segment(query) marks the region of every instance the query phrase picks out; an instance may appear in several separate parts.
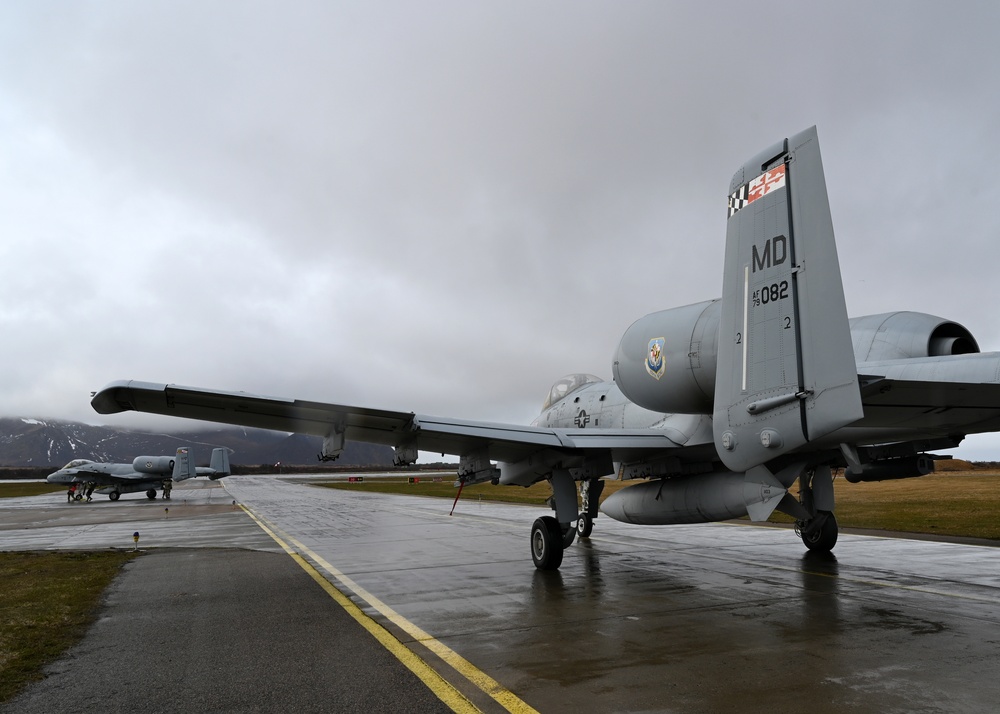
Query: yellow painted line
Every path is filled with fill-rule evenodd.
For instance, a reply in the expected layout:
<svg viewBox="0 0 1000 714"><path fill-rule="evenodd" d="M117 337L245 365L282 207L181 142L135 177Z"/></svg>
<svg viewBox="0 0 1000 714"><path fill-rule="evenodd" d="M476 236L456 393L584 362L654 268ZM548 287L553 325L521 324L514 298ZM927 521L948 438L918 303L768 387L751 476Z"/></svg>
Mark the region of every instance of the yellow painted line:
<svg viewBox="0 0 1000 714"><path fill-rule="evenodd" d="M344 610L368 631L383 646L420 679L438 698L455 712L463 714L482 714L479 709L432 668L384 628L363 612L345 595L335 587L309 563L284 542L281 538L247 507L239 506L299 564Z"/></svg>
<svg viewBox="0 0 1000 714"><path fill-rule="evenodd" d="M469 681L496 701L509 712L520 714L537 714L537 711L524 702L498 682L477 668L460 655L402 616L300 542L292 538L293 543L346 587L353 591L381 614L417 641L424 645Z"/></svg>
<svg viewBox="0 0 1000 714"><path fill-rule="evenodd" d="M415 640L421 643L479 689L491 697L512 714L538 714L537 711L488 675L480 670L460 655L402 616L324 559L288 533L283 532L284 536L297 548L364 601ZM264 525L262 517L255 515L247 506L240 506L278 541L272 530ZM290 554L294 552L282 544Z"/></svg>

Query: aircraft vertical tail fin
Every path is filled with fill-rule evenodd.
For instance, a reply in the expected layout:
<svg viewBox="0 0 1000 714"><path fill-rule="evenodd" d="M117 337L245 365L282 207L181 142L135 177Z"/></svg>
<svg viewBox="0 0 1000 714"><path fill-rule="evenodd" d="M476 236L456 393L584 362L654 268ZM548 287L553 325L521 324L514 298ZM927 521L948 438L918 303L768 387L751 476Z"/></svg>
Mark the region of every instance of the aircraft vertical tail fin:
<svg viewBox="0 0 1000 714"><path fill-rule="evenodd" d="M761 152L737 171L730 186L723 293L713 423L715 444L722 460L733 471L746 471L860 418L863 414L841 276L816 129L812 127Z"/></svg>
<svg viewBox="0 0 1000 714"><path fill-rule="evenodd" d="M189 447L179 447L176 452L173 470L171 478L175 481L180 481L197 476L196 469L191 451Z"/></svg>
<svg viewBox="0 0 1000 714"><path fill-rule="evenodd" d="M231 474L230 465L227 448L214 448L212 454L210 463L210 467L215 472L208 477L212 480L216 480Z"/></svg>

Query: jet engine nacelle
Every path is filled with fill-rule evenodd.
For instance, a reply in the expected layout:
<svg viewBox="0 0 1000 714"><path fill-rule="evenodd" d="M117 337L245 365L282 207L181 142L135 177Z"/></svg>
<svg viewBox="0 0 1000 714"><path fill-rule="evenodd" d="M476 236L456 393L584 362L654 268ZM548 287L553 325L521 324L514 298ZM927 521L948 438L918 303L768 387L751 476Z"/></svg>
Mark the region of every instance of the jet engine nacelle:
<svg viewBox="0 0 1000 714"><path fill-rule="evenodd" d="M851 318L850 325L857 363L890 360L954 355L980 352L979 347L973 335L962 325L930 314L911 312L895 312Z"/></svg>
<svg viewBox="0 0 1000 714"><path fill-rule="evenodd" d="M721 300L713 300L649 314L635 322L627 329L620 342L613 363L614 380L628 399L646 409L662 412L712 414L714 400Z"/></svg>
<svg viewBox="0 0 1000 714"><path fill-rule="evenodd" d="M135 458L132 465L134 470L141 473L154 474L171 474L174 467L174 457L166 456L140 456Z"/></svg>
<svg viewBox="0 0 1000 714"><path fill-rule="evenodd" d="M618 346L613 363L614 380L628 399L644 409L668 413L712 414L714 400L721 301L715 300L649 314L635 322L627 329ZM896 312L852 318L850 324L856 363L953 355L980 352L978 343L970 332L960 324L929 314L913 312Z"/></svg>

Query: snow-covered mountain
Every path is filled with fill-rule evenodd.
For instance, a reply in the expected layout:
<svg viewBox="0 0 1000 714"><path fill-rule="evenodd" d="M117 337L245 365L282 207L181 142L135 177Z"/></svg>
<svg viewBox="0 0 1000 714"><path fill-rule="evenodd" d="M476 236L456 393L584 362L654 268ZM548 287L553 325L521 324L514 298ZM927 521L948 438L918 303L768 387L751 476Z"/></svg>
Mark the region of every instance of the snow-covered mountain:
<svg viewBox="0 0 1000 714"><path fill-rule="evenodd" d="M322 440L318 437L238 427L226 428L213 427L203 430L172 434L120 430L71 422L25 418L0 418L0 466L18 466L59 467L76 458L85 458L97 461L130 462L138 455L170 455L180 446L192 446L197 464L207 464L213 448L221 446L230 447L230 463L247 465L270 464L316 464ZM391 465L393 453L390 447L349 442L337 465Z"/></svg>

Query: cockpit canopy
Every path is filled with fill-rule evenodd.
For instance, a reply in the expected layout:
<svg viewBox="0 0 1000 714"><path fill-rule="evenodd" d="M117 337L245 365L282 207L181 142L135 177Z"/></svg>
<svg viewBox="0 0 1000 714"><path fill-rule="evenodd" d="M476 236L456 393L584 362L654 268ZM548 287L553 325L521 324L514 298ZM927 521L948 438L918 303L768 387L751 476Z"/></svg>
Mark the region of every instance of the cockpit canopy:
<svg viewBox="0 0 1000 714"><path fill-rule="evenodd" d="M83 459L75 459L65 465L61 470L78 468L85 465L95 463L91 460Z"/></svg>
<svg viewBox="0 0 1000 714"><path fill-rule="evenodd" d="M578 373L566 376L555 383L552 387L542 406L542 411L547 410L572 393L589 384L598 383L604 381L595 375L584 373Z"/></svg>

